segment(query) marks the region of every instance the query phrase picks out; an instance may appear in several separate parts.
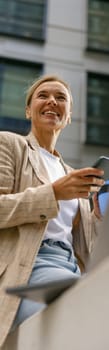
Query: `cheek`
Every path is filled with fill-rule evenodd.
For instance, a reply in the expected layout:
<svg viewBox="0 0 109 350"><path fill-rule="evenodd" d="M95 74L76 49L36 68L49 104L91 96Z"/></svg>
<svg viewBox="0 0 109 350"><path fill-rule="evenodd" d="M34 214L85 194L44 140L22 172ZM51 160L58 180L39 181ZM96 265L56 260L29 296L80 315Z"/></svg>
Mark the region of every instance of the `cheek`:
<svg viewBox="0 0 109 350"><path fill-rule="evenodd" d="M37 101L33 101L33 103L31 105L31 109L32 113L36 113L37 112L38 114L43 107L43 103L38 101L36 102Z"/></svg>
<svg viewBox="0 0 109 350"><path fill-rule="evenodd" d="M31 105L30 112L31 110L31 115L32 117L36 115L37 107L35 103L32 103Z"/></svg>

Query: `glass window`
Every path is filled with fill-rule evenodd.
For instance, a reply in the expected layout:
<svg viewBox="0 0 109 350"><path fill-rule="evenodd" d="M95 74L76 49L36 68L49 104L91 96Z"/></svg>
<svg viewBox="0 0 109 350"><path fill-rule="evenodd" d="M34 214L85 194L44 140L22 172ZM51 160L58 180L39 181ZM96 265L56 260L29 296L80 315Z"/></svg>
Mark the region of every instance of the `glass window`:
<svg viewBox="0 0 109 350"><path fill-rule="evenodd" d="M26 120L25 115L25 101L26 93L27 89L30 85L38 76L42 74L42 64L31 64L26 62L10 60L0 59L0 130L6 130L15 132L20 133L25 135L28 131L30 127L30 122Z"/></svg>
<svg viewBox="0 0 109 350"><path fill-rule="evenodd" d="M102 51L104 52L108 52L109 50L109 0L88 0L88 48L94 50Z"/></svg>
<svg viewBox="0 0 109 350"><path fill-rule="evenodd" d="M109 76L98 74L93 73L89 73L88 76L88 84L87 109L87 143L91 144L95 144L109 146Z"/></svg>
<svg viewBox="0 0 109 350"><path fill-rule="evenodd" d="M21 37L29 39L38 40L45 40L45 28L47 4L47 0L0 0L0 32L1 34L10 35L17 37Z"/></svg>

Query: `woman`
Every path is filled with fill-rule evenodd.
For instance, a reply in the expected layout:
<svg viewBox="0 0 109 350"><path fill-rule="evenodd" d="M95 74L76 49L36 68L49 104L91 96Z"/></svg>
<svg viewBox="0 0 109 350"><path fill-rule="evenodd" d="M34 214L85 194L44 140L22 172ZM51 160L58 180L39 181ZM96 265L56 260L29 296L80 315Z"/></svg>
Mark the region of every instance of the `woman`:
<svg viewBox="0 0 109 350"><path fill-rule="evenodd" d="M94 195L93 202L94 209L91 213L88 197L90 192L97 192L98 188L105 182L98 177L103 176L103 171L98 169L88 168L74 170L65 164L62 158L55 148L55 145L60 133L67 125L71 121L72 105L72 99L71 92L67 84L59 78L54 76L45 76L33 84L28 91L26 102L26 117L31 119L31 132L26 138L19 135L7 132L0 132L0 139L1 150L0 155L0 216L0 277L1 292L0 301L0 344L2 345L10 329L12 329L38 310L40 305L31 301L23 300L20 305L20 298L8 296L4 292L4 287L27 283L31 284L37 281L46 281L71 278L74 279L81 275L81 270L85 269L86 263L93 246L101 216L97 200L96 194Z"/></svg>

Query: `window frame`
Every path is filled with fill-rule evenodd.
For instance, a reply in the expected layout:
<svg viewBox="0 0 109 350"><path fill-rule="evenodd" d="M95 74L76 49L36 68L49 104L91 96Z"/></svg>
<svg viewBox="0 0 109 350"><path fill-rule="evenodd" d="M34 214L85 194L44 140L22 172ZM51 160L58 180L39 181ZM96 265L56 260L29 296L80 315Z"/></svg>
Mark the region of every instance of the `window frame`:
<svg viewBox="0 0 109 350"><path fill-rule="evenodd" d="M42 21L42 31L40 32L40 36L38 35L35 36L37 37L34 37L30 36L32 37L23 34L22 32L22 34L18 33L16 35L15 31L11 31L11 30L6 32L6 31L0 29L0 35L5 36L3 37L8 37L22 40L34 42L39 42L43 44L46 40L47 24L47 20L48 4L48 0L43 0L45 1L44 8L44 15ZM5 16L4 28L5 27L6 29L7 21L7 16ZM30 0L30 4L31 2L31 0ZM40 0L39 0L39 4L40 2ZM15 0L18 1L20 0ZM37 30L37 27L36 28Z"/></svg>
<svg viewBox="0 0 109 350"><path fill-rule="evenodd" d="M100 115L98 119L98 116L96 121L95 119L91 121L91 119L88 120L88 118L92 118L88 115L89 113L88 111L89 107L88 100L89 96L88 91L90 87L89 82L90 77L93 78L100 79L101 84L103 80L107 81L109 84L109 75L107 75L102 73L90 72L91 71L87 72L87 94L86 111L87 116L86 123L86 139L85 143L88 145L94 146L98 146L109 147L109 142L106 142L106 144L100 136L97 141L95 140L89 140L88 131L88 125L90 126L91 124L97 126L97 125L99 126L100 124L99 130L102 130L102 126L106 127L104 128L108 127L109 130L109 122L106 123L104 119L101 122L100 119ZM95 97L98 97L100 95L95 95ZM106 139L107 141L107 136ZM93 115L94 117L94 114Z"/></svg>
<svg viewBox="0 0 109 350"><path fill-rule="evenodd" d="M24 111L24 117L23 119L23 114L19 119L17 115L15 117L6 115L1 115L1 111L0 114L0 131L8 131L13 132L24 135L27 135L30 129L31 123L29 119L28 121L25 117L25 108ZM23 67L30 68L35 68L36 66L36 77L35 77L37 80L37 77L42 75L43 73L44 68L44 64L39 62L30 62L22 60L0 57L0 70L2 71L1 76L2 77L0 87L0 97L1 107L2 105L2 101L1 103L2 95L1 97L2 89L3 78L2 74L4 74L2 69L2 65L4 66L3 68L3 70L6 64L12 65L15 68L17 65L20 69L20 65L23 69ZM30 83L28 84L28 81L26 89L32 84ZM24 105L25 103L26 94L24 97ZM33 83L34 79L31 78L31 82ZM37 71L39 68L39 74L38 71ZM30 78L28 77L27 77L28 79ZM17 79L16 82L17 84ZM8 124L8 128L7 126Z"/></svg>
<svg viewBox="0 0 109 350"><path fill-rule="evenodd" d="M103 49L105 48L99 47L97 48L90 45L88 41L90 32L89 29L89 24L88 26L89 18L89 1L91 0L88 0L87 5L87 41L86 52L89 52L101 54L107 54L105 55L109 54L109 48ZM108 0L96 0L94 1L103 2L108 3Z"/></svg>

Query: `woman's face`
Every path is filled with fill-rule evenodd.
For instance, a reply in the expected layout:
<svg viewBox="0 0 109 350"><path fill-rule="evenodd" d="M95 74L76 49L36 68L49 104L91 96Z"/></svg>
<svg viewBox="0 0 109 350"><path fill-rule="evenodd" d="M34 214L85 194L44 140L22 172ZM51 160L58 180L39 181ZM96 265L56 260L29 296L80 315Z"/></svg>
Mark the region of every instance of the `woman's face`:
<svg viewBox="0 0 109 350"><path fill-rule="evenodd" d="M63 129L69 121L71 116L70 109L70 96L68 91L66 87L61 83L57 81L52 81L54 82L46 82L42 83L39 87L37 87L33 94L31 101L30 106L28 106L26 110L26 114L27 118L31 118L32 130L45 130L45 129L54 131Z"/></svg>

